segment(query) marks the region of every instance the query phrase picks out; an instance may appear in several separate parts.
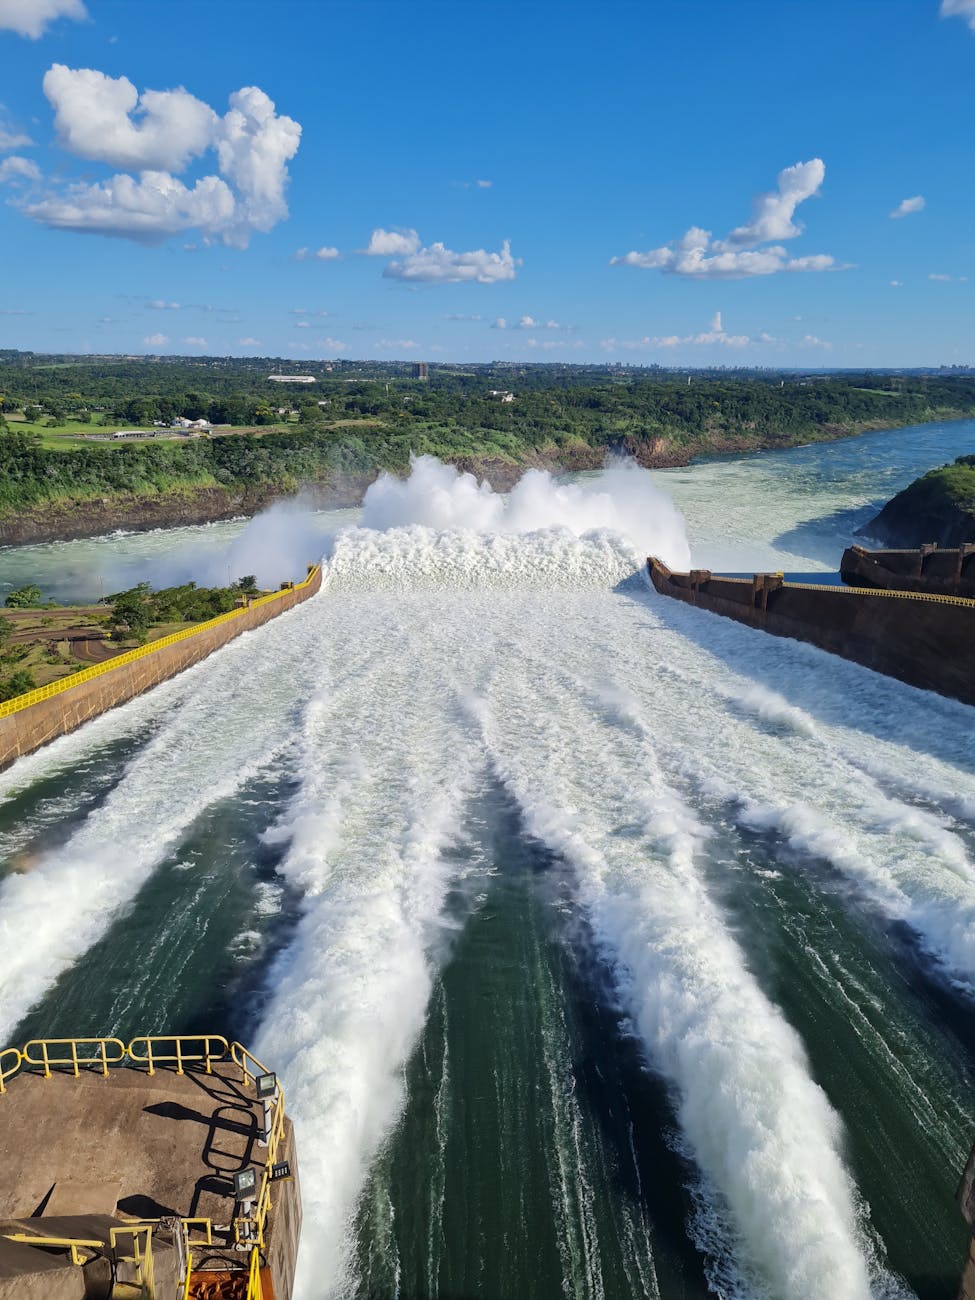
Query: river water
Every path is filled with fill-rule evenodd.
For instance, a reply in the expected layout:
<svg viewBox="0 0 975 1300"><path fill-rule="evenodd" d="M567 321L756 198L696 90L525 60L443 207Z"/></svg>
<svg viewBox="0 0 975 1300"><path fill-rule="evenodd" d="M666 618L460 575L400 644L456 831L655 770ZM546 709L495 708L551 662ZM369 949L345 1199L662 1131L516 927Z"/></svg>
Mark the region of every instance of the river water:
<svg viewBox="0 0 975 1300"><path fill-rule="evenodd" d="M13 1043L40 1034L220 1031L243 1038L282 1075L298 1130L305 1218L299 1288L302 1297L663 1297L952 1299L967 1241L952 1195L975 1130L975 743L970 709L655 595L638 571L647 550L720 569L833 570L853 528L916 473L973 449L973 423L915 428L764 456L725 458L654 476L624 471L562 487L538 478L505 501L427 465L355 513L219 525L0 552L0 579L79 599L138 581L299 569L315 544L329 555L323 594L174 680L19 763L0 778L0 1037ZM686 537L661 488L685 512Z"/></svg>

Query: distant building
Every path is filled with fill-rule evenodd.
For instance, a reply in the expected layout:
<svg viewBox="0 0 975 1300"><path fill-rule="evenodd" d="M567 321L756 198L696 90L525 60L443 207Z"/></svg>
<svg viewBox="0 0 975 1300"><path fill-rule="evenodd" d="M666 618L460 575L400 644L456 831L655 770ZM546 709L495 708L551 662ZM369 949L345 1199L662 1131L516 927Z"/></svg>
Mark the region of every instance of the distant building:
<svg viewBox="0 0 975 1300"><path fill-rule="evenodd" d="M419 362L413 363L411 368L412 378L422 380L428 380L428 363Z"/></svg>
<svg viewBox="0 0 975 1300"><path fill-rule="evenodd" d="M317 382L316 376L302 375L291 375L273 374L268 376L268 380L279 383L308 384Z"/></svg>
<svg viewBox="0 0 975 1300"><path fill-rule="evenodd" d="M496 397L503 403L513 403L515 399L513 392L502 390L489 390L489 396Z"/></svg>

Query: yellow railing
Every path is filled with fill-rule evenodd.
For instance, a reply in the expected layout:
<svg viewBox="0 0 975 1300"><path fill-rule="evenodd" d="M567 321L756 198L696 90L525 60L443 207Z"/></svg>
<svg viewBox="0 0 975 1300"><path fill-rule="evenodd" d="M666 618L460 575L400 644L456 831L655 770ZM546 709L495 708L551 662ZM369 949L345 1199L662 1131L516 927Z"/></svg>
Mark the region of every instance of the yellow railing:
<svg viewBox="0 0 975 1300"><path fill-rule="evenodd" d="M133 1039L125 1050L127 1055L134 1063L147 1065L149 1074L154 1076L156 1064L176 1064L178 1074L184 1074L184 1065L203 1063L206 1074L212 1073L212 1063L226 1059L231 1047L225 1037L213 1035L195 1036L144 1036ZM218 1044L218 1050L211 1050L211 1044Z"/></svg>
<svg viewBox="0 0 975 1300"><path fill-rule="evenodd" d="M125 1059L127 1052L125 1044L120 1040L112 1038L66 1038L62 1039L30 1040L21 1051L22 1064L41 1067L46 1078L50 1078L52 1067L71 1066L75 1077L79 1076L80 1068L99 1065L103 1075L107 1075L109 1066L118 1064ZM95 1048L94 1054L80 1054L78 1049ZM56 1054L52 1055L52 1048Z"/></svg>
<svg viewBox="0 0 975 1300"><path fill-rule="evenodd" d="M84 1266L105 1249L105 1243L97 1240L37 1236L22 1232L2 1235L8 1240L33 1246L69 1250L72 1265ZM84 1258L80 1252L84 1250L94 1253Z"/></svg>
<svg viewBox="0 0 975 1300"><path fill-rule="evenodd" d="M0 1096L5 1090L5 1081L18 1073L22 1063L22 1057L19 1049L9 1048L0 1050ZM13 1063L9 1063L11 1057Z"/></svg>
<svg viewBox="0 0 975 1300"><path fill-rule="evenodd" d="M259 1249L255 1246L251 1252L246 1300L263 1300L263 1291L261 1279L260 1258Z"/></svg>
<svg viewBox="0 0 975 1300"><path fill-rule="evenodd" d="M0 719L119 668L138 661L151 654L242 616L250 609L279 600L295 591L306 589L316 580L321 566L310 566L307 578L300 583L286 586L280 590L251 600L248 606L233 610L128 651L47 685L33 689L0 704Z"/></svg>

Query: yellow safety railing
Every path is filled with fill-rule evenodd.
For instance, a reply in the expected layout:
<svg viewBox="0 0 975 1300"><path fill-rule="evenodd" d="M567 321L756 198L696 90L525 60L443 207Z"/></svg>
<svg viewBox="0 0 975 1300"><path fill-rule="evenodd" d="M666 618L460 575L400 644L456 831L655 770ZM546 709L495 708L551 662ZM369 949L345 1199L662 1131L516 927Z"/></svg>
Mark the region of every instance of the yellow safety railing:
<svg viewBox="0 0 975 1300"><path fill-rule="evenodd" d="M271 1184L270 1171L277 1158L278 1150L285 1131L285 1107L283 1090L278 1083L277 1093L272 1110L270 1126L267 1135L267 1153L265 1166L253 1216L248 1218L240 1217L234 1221L235 1237L239 1245L255 1239L263 1249L268 1216L272 1205L270 1190ZM231 1057L242 1070L242 1081L249 1084L259 1075L269 1073L268 1069L247 1049L235 1042L231 1048Z"/></svg>
<svg viewBox="0 0 975 1300"><path fill-rule="evenodd" d="M51 1077L52 1067L71 1066L75 1077L79 1076L81 1067L99 1066L103 1075L107 1075L109 1066L118 1064L125 1059L127 1051L125 1044L120 1040L113 1038L66 1038L62 1039L30 1040L21 1051L22 1063L31 1066L41 1066L46 1078ZM96 1049L88 1054L83 1054L86 1047Z"/></svg>
<svg viewBox="0 0 975 1300"><path fill-rule="evenodd" d="M72 1265L84 1266L105 1249L105 1242L94 1240L36 1236L31 1233L3 1233L2 1235L8 1240L33 1246L69 1250ZM82 1257L81 1250L94 1252L86 1257Z"/></svg>
<svg viewBox="0 0 975 1300"><path fill-rule="evenodd" d="M256 1246L251 1250L246 1300L263 1300L263 1291L261 1279L260 1257L258 1248Z"/></svg>
<svg viewBox="0 0 975 1300"><path fill-rule="evenodd" d="M203 1063L206 1074L212 1073L213 1062L225 1060L230 1050L230 1045L224 1037L215 1035L194 1036L144 1036L133 1039L126 1050L128 1056L134 1063L147 1065L149 1074L154 1076L156 1064L176 1064L178 1074L184 1074L184 1065ZM211 1044L217 1045L217 1050L212 1050Z"/></svg>
<svg viewBox="0 0 975 1300"><path fill-rule="evenodd" d="M277 591L251 600L249 605L233 610L128 651L42 687L35 688L0 704L0 719L121 667L138 661L163 649L230 621L240 618L251 609L282 599L293 592L305 589L314 583L320 571L320 565L310 566L307 578L300 583L290 584Z"/></svg>
<svg viewBox="0 0 975 1300"><path fill-rule="evenodd" d="M5 1092L5 1081L18 1073L22 1063L22 1056L19 1049L14 1048L0 1049L0 1096Z"/></svg>
<svg viewBox="0 0 975 1300"><path fill-rule="evenodd" d="M134 1265L137 1284L141 1287L145 1300L155 1300L154 1267L152 1244L153 1225L127 1225L123 1227L113 1227L110 1231L110 1244L118 1262L130 1263ZM131 1254L122 1255L119 1251L119 1239L127 1236L131 1238Z"/></svg>
<svg viewBox="0 0 975 1300"><path fill-rule="evenodd" d="M782 586L794 589L836 592L866 596L874 596L939 603L967 607L975 607L975 599L927 592L904 591L894 589L853 586L786 582Z"/></svg>

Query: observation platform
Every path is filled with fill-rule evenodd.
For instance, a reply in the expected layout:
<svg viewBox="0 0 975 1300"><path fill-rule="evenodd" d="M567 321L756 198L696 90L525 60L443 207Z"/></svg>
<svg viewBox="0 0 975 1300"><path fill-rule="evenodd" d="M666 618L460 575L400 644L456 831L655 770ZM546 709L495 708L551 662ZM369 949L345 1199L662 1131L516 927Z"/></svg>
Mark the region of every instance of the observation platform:
<svg viewBox="0 0 975 1300"><path fill-rule="evenodd" d="M275 1077L238 1044L210 1036L197 1039L135 1039L128 1046L115 1039L39 1040L0 1055L0 1300L77 1300L104 1297L238 1297L242 1300L287 1300L291 1293L301 1215L292 1130Z"/></svg>

